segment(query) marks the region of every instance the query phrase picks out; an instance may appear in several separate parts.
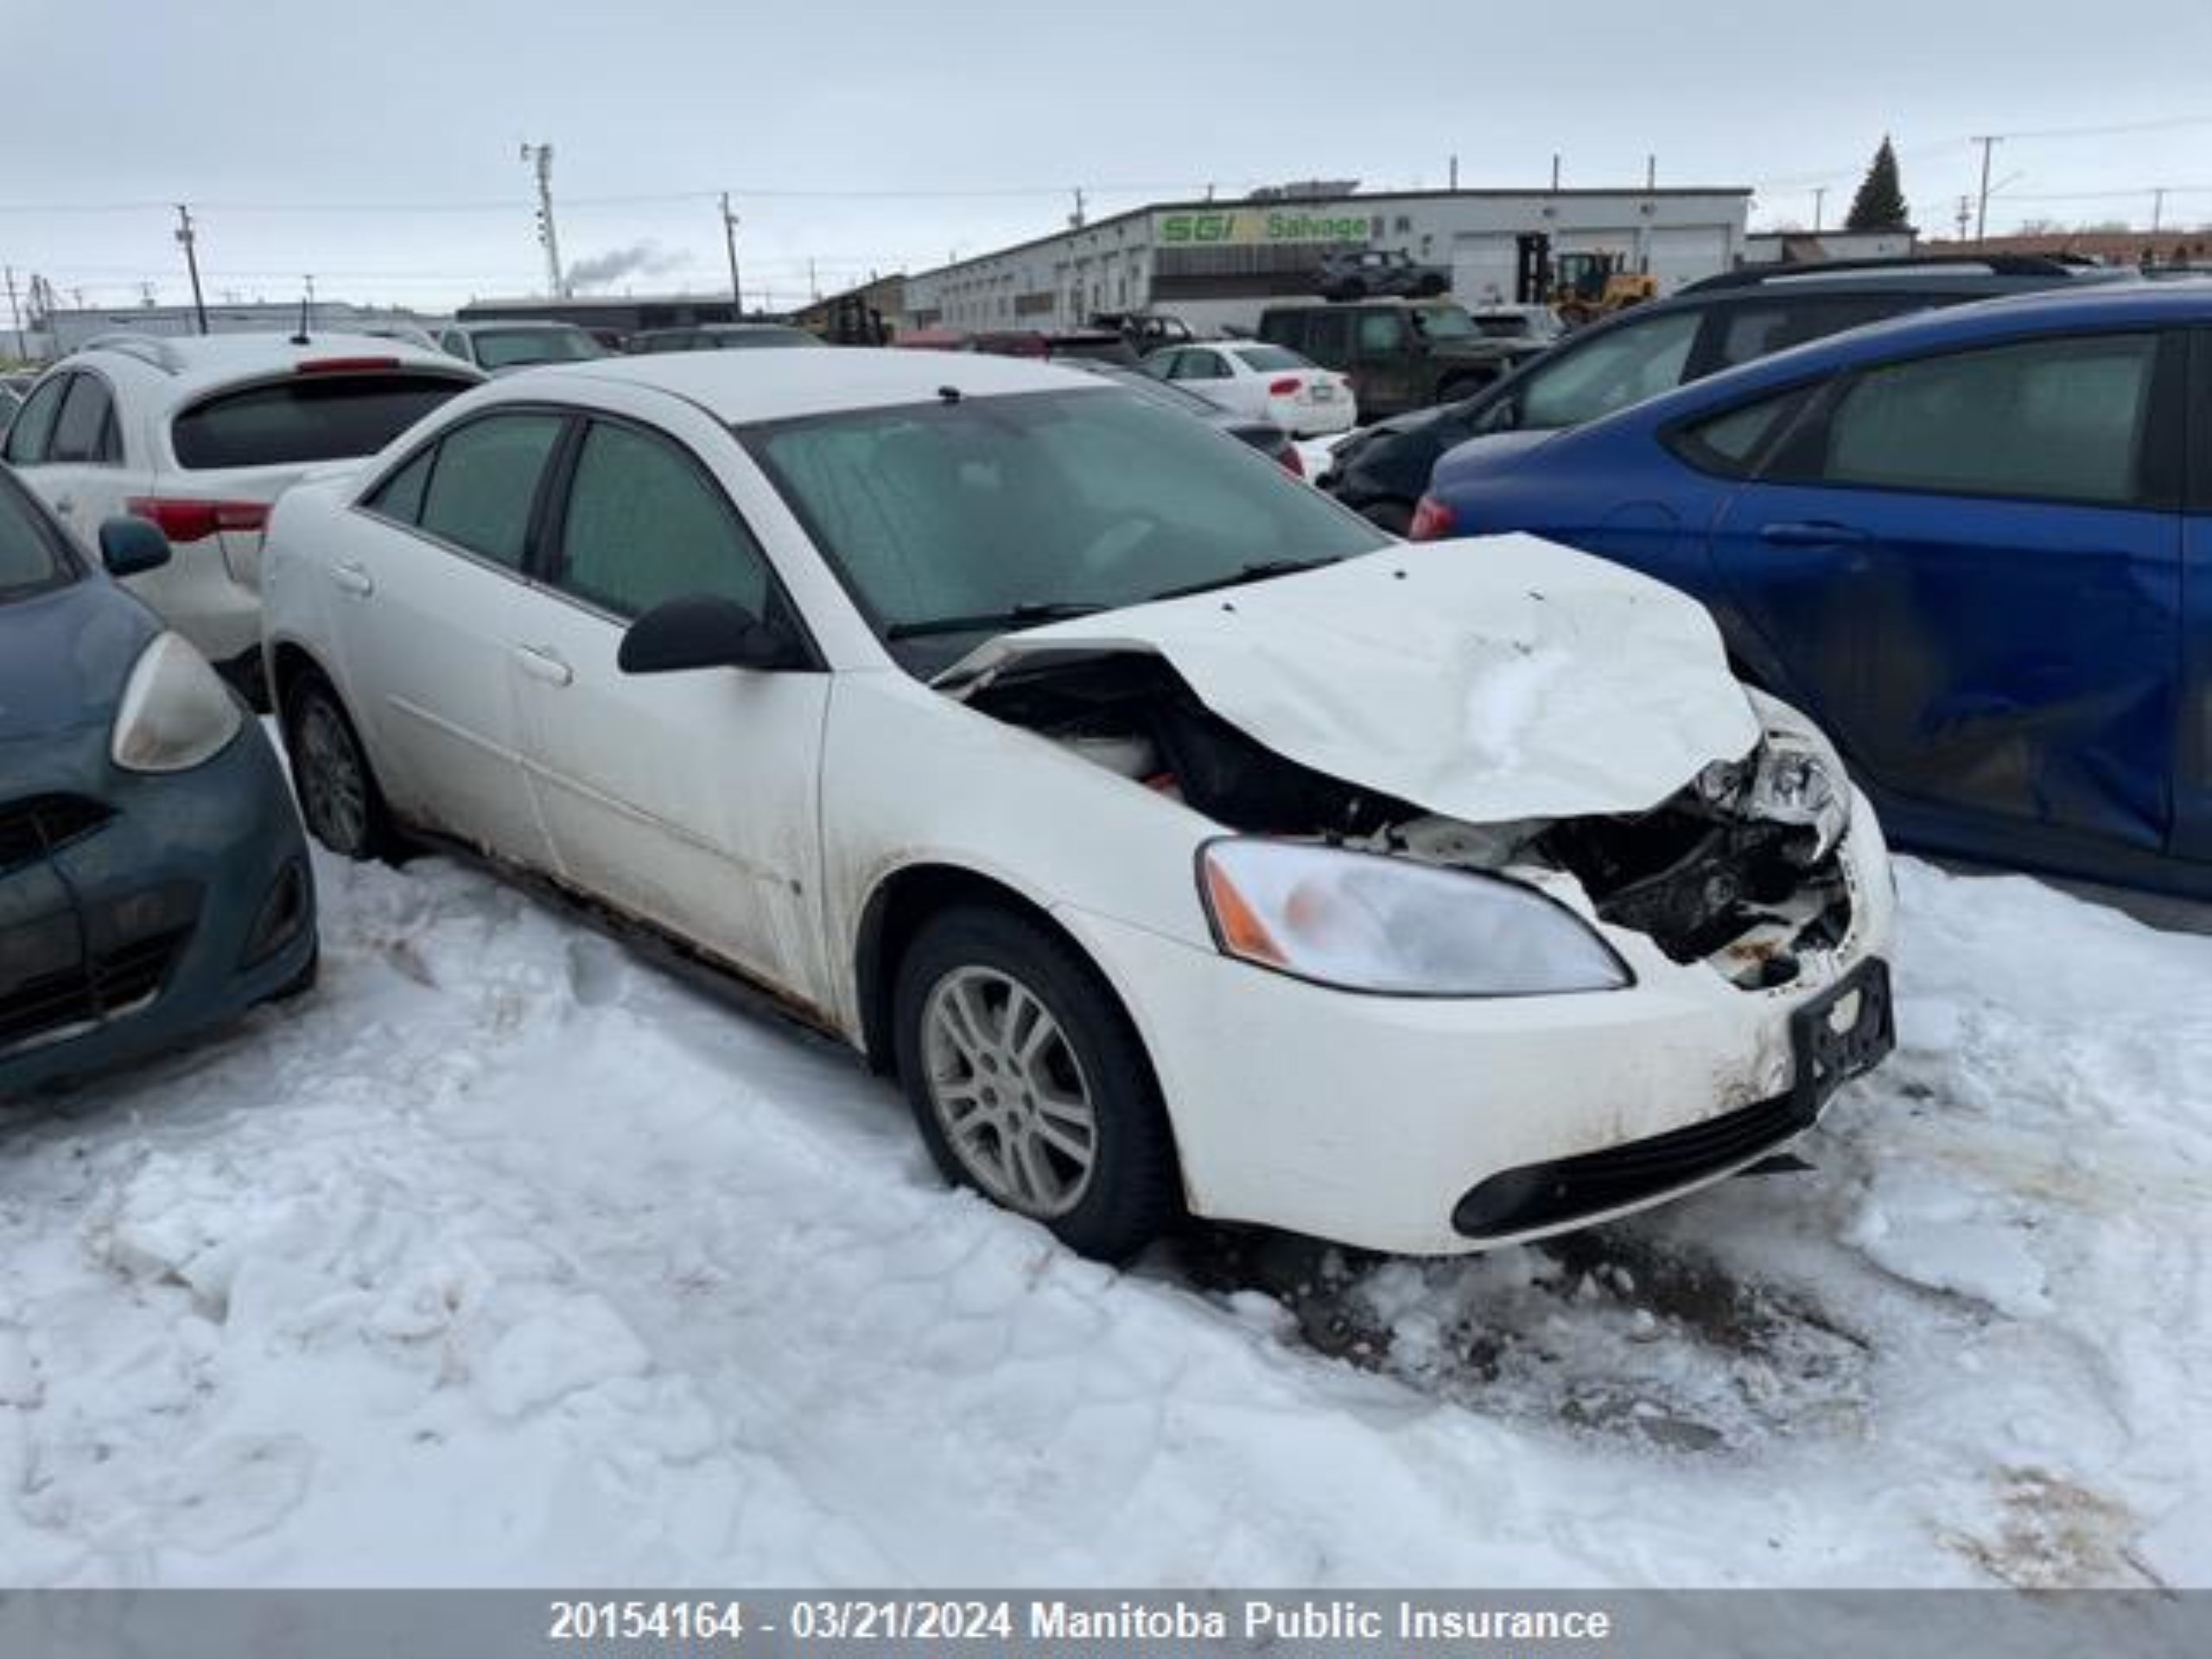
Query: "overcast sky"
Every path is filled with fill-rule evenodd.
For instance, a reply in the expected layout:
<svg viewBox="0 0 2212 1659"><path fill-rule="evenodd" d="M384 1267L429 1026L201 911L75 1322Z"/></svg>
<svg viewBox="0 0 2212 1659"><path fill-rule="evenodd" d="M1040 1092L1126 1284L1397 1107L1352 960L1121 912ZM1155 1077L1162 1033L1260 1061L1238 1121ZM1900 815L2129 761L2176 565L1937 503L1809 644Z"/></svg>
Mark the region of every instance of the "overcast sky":
<svg viewBox="0 0 2212 1659"><path fill-rule="evenodd" d="M188 296L169 202L194 204L207 296L296 298L311 272L320 296L447 308L470 296L543 289L523 142L551 143L561 251L570 266L647 256L607 291L721 289L728 278L715 192L733 191L748 299L802 300L810 257L824 292L877 270L918 269L1057 228L1082 185L1093 217L1156 199L1305 177L1357 178L1367 188L1443 185L1454 151L1465 186L1541 186L1557 151L1570 187L1637 183L1654 153L1662 185L1753 185L1752 226L1811 222L1816 184L1834 224L1883 132L1894 135L1916 222L1944 235L1979 164L1971 134L2014 134L1995 150L1993 229L2029 219L2150 221L2152 187L2166 186L2165 224L2212 222L2212 0L2139 0L2101 10L2050 0L1967 7L1889 0L1586 0L1559 5L1124 0L1094 6L865 0L762 9L729 0L539 1L0 0L9 113L0 162L0 261L101 304Z"/></svg>

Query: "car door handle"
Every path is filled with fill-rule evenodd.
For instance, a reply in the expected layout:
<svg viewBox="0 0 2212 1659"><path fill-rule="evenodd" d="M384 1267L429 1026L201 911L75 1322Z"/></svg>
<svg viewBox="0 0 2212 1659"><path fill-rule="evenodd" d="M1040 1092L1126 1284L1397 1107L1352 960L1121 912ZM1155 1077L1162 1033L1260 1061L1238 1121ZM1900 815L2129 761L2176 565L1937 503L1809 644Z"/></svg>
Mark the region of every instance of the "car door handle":
<svg viewBox="0 0 2212 1659"><path fill-rule="evenodd" d="M65 497L55 499L53 505L54 510L59 515L68 516L73 513L75 507L73 499Z"/></svg>
<svg viewBox="0 0 2212 1659"><path fill-rule="evenodd" d="M358 597L367 597L374 592L374 582L366 570L358 563L348 562L331 567L331 577L335 586L346 594Z"/></svg>
<svg viewBox="0 0 2212 1659"><path fill-rule="evenodd" d="M566 686L573 681L574 674L571 666L550 648L517 645L513 649L513 655L524 671L536 678L555 686Z"/></svg>
<svg viewBox="0 0 2212 1659"><path fill-rule="evenodd" d="M1758 531L1762 539L1770 543L1790 546L1821 546L1858 543L1872 539L1867 532L1850 526L1827 521L1788 521L1765 524Z"/></svg>

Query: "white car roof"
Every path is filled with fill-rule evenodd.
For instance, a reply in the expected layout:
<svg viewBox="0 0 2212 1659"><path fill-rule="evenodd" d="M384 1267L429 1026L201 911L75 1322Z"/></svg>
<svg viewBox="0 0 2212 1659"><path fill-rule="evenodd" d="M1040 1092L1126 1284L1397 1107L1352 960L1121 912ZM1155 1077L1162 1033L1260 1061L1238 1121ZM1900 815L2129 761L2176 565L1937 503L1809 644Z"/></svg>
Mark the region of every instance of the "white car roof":
<svg viewBox="0 0 2212 1659"><path fill-rule="evenodd" d="M1109 385L1094 377L1020 359L982 353L838 346L830 350L647 354L526 369L498 382L503 395L525 397L581 380L607 381L659 389L700 406L721 423L734 424L930 401L949 388L968 397L1049 391L1105 391Z"/></svg>
<svg viewBox="0 0 2212 1659"><path fill-rule="evenodd" d="M317 332L310 334L305 345L296 344L294 334L272 331L227 333L200 336L110 335L94 339L63 361L67 365L89 359L111 370L128 363L142 376L154 377L173 401L181 402L227 385L282 376L317 360L365 359L429 371L473 381L481 378L479 372L447 353L388 336Z"/></svg>

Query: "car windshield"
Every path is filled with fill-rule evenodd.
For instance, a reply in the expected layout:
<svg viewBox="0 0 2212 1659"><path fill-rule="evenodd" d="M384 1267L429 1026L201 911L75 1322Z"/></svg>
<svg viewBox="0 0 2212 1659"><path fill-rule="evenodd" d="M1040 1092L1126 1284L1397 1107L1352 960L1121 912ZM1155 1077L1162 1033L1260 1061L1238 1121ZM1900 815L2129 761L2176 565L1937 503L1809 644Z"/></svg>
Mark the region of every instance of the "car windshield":
<svg viewBox="0 0 2212 1659"><path fill-rule="evenodd" d="M1170 590L1235 581L1252 565L1325 562L1379 550L1389 540L1250 448L1202 439L1183 416L1113 387L940 401L766 423L739 433L899 660L918 674L948 665L983 638L1053 610L1105 609L1140 602ZM931 626L962 618L974 625L937 632Z"/></svg>
<svg viewBox="0 0 2212 1659"><path fill-rule="evenodd" d="M581 330L547 328L504 330L479 330L472 336L478 362L484 369L492 370L547 363L593 359L607 354L590 335Z"/></svg>
<svg viewBox="0 0 2212 1659"><path fill-rule="evenodd" d="M1435 340L1461 339L1478 336L1481 333L1471 316L1457 303L1408 308L1415 327L1428 338Z"/></svg>
<svg viewBox="0 0 2212 1659"><path fill-rule="evenodd" d="M68 579L73 573L55 537L42 522L23 492L10 480L0 480L0 605L53 587Z"/></svg>
<svg viewBox="0 0 2212 1659"><path fill-rule="evenodd" d="M1285 348L1271 346L1251 346L1233 348L1230 354L1257 372L1268 373L1308 370L1315 366L1308 360Z"/></svg>

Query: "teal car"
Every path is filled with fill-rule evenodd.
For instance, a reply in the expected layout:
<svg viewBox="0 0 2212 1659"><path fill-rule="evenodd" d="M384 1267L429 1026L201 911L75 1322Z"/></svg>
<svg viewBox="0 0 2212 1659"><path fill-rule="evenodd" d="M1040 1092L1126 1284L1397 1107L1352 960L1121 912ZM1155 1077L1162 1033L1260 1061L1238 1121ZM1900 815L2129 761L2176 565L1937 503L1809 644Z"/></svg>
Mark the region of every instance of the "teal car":
<svg viewBox="0 0 2212 1659"><path fill-rule="evenodd" d="M169 555L160 530L139 518L115 518L99 528L100 561L89 558L5 467L0 467L0 1097L168 1051L264 1001L307 988L317 968L315 892L301 824L279 763L257 721L199 653L114 580L159 566Z"/></svg>

